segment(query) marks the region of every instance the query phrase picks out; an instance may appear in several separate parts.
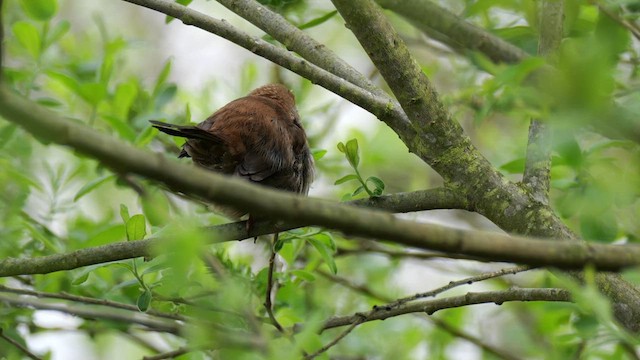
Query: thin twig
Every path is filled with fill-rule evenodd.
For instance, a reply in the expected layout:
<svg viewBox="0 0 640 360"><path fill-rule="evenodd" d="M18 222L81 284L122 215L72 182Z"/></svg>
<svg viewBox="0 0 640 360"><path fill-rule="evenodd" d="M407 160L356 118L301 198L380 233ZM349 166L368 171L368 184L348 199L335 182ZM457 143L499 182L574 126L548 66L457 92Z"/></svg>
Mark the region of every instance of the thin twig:
<svg viewBox="0 0 640 360"><path fill-rule="evenodd" d="M135 306L103 299L98 299L87 297L74 295L66 293L49 293L32 290L12 288L0 285L0 292L12 293L17 294L34 296L38 298L46 298L66 300L81 303L104 306L132 311L137 313L141 311ZM181 315L165 313L151 309L146 312L146 314L169 319L185 321L187 319Z"/></svg>
<svg viewBox="0 0 640 360"><path fill-rule="evenodd" d="M273 237L273 242L271 246L271 254L269 260L268 279L265 300L264 306L265 306L267 313L272 323L276 328L279 332L284 333L284 329L277 320L274 315L273 310L272 298L273 294L272 294L274 286L273 276L275 265L275 261L277 253L274 248L278 239L278 233L275 233Z"/></svg>
<svg viewBox="0 0 640 360"><path fill-rule="evenodd" d="M22 352L28 357L33 360L42 360L42 359L34 354L28 349L15 340L11 338L4 334L4 332L2 328L0 328L0 338L4 339L7 342L18 349ZM0 1L0 7L1 5L1 0Z"/></svg>
<svg viewBox="0 0 640 360"><path fill-rule="evenodd" d="M491 353L500 358L507 360L519 360L519 358L504 351L481 341L474 337L458 329L445 321L435 317L429 317L428 319L441 329L455 336L468 341L474 344L489 353Z"/></svg>
<svg viewBox="0 0 640 360"><path fill-rule="evenodd" d="M417 313L426 313L430 315L441 310L479 304L493 303L499 305L505 302L518 301L550 301L567 302L571 301L571 297L570 292L564 289L550 288L537 289L519 288L500 291L476 292L469 292L464 295L409 303L403 306L389 309L379 307L367 312L344 316L336 316L327 320L323 326L323 330L350 325L355 321L359 321L362 316L366 319L362 322L368 322L378 320L382 320L406 314Z"/></svg>
<svg viewBox="0 0 640 360"><path fill-rule="evenodd" d="M143 360L154 360L171 359L190 352L193 351L185 347L181 347L181 348L167 352L151 356L145 356L144 355Z"/></svg>
<svg viewBox="0 0 640 360"><path fill-rule="evenodd" d="M441 329L466 340L490 353L495 355L500 358L507 360L515 360L516 358L505 352L490 345L475 337L460 330L455 329L448 324L434 317L420 314L420 318L432 322ZM350 289L370 297L376 298L385 302L391 302L390 298L382 294L378 294L371 289L364 285L356 285L348 280L322 271L317 271L322 275L333 281ZM362 317L360 318L364 319L367 317Z"/></svg>
<svg viewBox="0 0 640 360"><path fill-rule="evenodd" d="M339 334L336 338L315 352L304 357L305 359L309 360L314 358L324 353L334 346L345 337L355 329L361 322L357 321L350 326L345 330Z"/></svg>
<svg viewBox="0 0 640 360"><path fill-rule="evenodd" d="M446 285L440 287L426 292L415 294L411 296L399 299L391 303L381 306L374 307L374 309L382 309L389 310L397 307L405 303L428 297L434 297L439 294L459 286L466 285L470 285L477 282L510 274L514 274L534 269L529 266L517 266L515 267L505 268L498 271L489 272L466 278L459 280L450 282Z"/></svg>
<svg viewBox="0 0 640 360"><path fill-rule="evenodd" d="M81 307L74 307L63 304L53 304L22 297L19 298L5 295L0 295L0 302L5 302L20 307L57 311L77 316L82 318L94 320L99 319L110 320L130 324L137 324L145 327L152 331L163 332L174 334L179 334L182 327L181 323L175 321L161 320L142 313L134 314L128 311L114 311L112 308L107 311L100 311L96 309Z"/></svg>
<svg viewBox="0 0 640 360"><path fill-rule="evenodd" d="M640 40L640 31L633 25L613 12L599 2L599 1L593 0L589 2L597 7L601 12L614 21L631 32L631 33L636 39Z"/></svg>

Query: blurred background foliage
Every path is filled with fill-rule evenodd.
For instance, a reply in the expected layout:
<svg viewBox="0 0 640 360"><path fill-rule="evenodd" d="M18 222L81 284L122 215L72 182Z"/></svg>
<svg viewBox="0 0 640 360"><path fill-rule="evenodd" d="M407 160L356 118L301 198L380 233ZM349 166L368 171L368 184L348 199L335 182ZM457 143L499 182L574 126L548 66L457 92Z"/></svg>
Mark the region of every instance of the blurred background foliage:
<svg viewBox="0 0 640 360"><path fill-rule="evenodd" d="M128 174L114 174L94 160L61 147L40 142L14 125L0 119L0 257L33 257L162 235L161 255L149 261L126 261L43 275L0 279L0 284L55 293L61 292L135 305L142 311L153 310L210 320L192 324L184 336L150 334L123 323L62 318L47 323L47 312L0 305L0 327L6 335L53 359L130 359L187 345L193 348L219 346L217 352L191 352L180 359L298 359L297 347L312 352L333 339L339 330L316 333L323 320L333 315L354 313L391 299L427 290L468 275L501 268L497 265L449 259L421 260L406 256L388 256L406 250L393 244L376 245L313 227L282 233L277 246L280 262L276 275L275 316L284 327L307 324L293 344L265 324L263 303L267 280L268 241L211 244L210 234L196 230L201 226L227 222L203 205ZM19 93L64 116L141 147L175 156L181 143L149 128L148 119L180 123L199 122L220 106L266 82L283 81L294 91L316 160L318 176L310 195L336 201L440 186L440 177L412 155L392 131L364 112L305 80L246 53L235 53L232 45L209 46L212 53L201 55L183 25L152 12L115 1L17 0L4 2L4 80ZM560 71L533 84L529 76L546 63L536 56L538 31L537 2L525 0L441 1L441 5L523 49L533 57L518 64L495 64L481 54L462 55L430 39L392 12L387 12L454 115L487 158L512 180L519 180L523 170L529 119L540 117L555 128L552 176L552 204L570 227L587 239L602 242L637 242L639 238L640 155L636 142L599 135L597 125L616 127L616 108L638 115L638 41L620 19L636 28L640 7L636 1L565 1L565 40L550 60ZM507 289L514 286L574 286L577 304L531 303L480 306L442 311L433 317L517 358L570 359L627 359L638 342L616 326L607 315L609 303L594 293L593 283L582 288L542 271L474 284L475 289ZM360 325L323 358L347 359L493 359L501 357L433 323L425 314ZM347 59L381 86L386 86L328 2L308 0L261 0ZM408 218L470 228L495 229L486 219L456 210L403 215ZM243 22L210 1L177 1L238 24ZM19 359L25 355L0 340L0 358ZM198 260L203 252L209 253L218 273L212 275L210 265ZM624 276L640 285L640 273L631 271ZM258 36L265 35L244 24L242 28ZM599 6L614 15L604 15Z"/></svg>

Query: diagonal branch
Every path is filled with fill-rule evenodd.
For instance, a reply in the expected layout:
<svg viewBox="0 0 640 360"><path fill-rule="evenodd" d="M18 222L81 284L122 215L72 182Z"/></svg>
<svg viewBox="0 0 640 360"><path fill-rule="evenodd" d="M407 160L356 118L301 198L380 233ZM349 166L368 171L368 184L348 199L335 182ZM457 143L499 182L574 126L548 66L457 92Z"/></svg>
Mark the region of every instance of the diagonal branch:
<svg viewBox="0 0 640 360"><path fill-rule="evenodd" d="M326 47L292 24L279 14L272 11L267 7L254 0L216 0L221 4L259 28L280 42L288 49L297 53L310 62L370 92L382 97L389 97L386 93L372 83L364 76Z"/></svg>
<svg viewBox="0 0 640 360"><path fill-rule="evenodd" d="M468 22L432 1L428 0L376 0L382 7L393 11L406 18L417 28L428 34L439 33L438 39L454 49L461 49L466 52L473 51L481 52L495 62L516 63L521 61L528 56L523 50L479 27Z"/></svg>
<svg viewBox="0 0 640 360"><path fill-rule="evenodd" d="M329 72L275 45L269 43L259 38L253 37L235 28L225 21L216 19L174 2L163 0L123 0L130 3L139 5L173 17L180 20L185 24L194 26L226 39L307 79L344 98L370 112L396 130L409 136L415 133L401 108L395 106L395 102L386 95L382 96L375 94Z"/></svg>
<svg viewBox="0 0 640 360"><path fill-rule="evenodd" d="M523 184L529 187L534 199L546 205L549 204L550 176L551 166L551 133L548 125L537 119L532 119L530 124L526 158L523 179ZM541 3L540 18L540 32L539 39L538 54L542 56L546 56L553 53L559 48L563 34L564 1L554 0L546 0Z"/></svg>
<svg viewBox="0 0 640 360"><path fill-rule="evenodd" d="M556 301L565 302L572 301L568 290L550 288L548 289L512 289L504 291L470 292L464 295L418 302L409 304L398 308L387 309L383 307L376 308L370 311L347 316L339 316L328 319L323 326L324 330L353 324L355 322L366 322L378 320L382 320L406 314L415 313L426 313L430 315L440 310L486 303L494 303L499 305L505 302L514 301Z"/></svg>

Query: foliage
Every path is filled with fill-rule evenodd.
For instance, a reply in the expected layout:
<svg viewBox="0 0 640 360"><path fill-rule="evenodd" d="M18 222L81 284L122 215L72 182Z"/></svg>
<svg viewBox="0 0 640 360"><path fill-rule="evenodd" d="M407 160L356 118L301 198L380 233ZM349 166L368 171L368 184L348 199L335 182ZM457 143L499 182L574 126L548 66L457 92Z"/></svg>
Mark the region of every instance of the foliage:
<svg viewBox="0 0 640 360"><path fill-rule="evenodd" d="M219 243L202 227L226 221L201 204L127 174L115 174L96 161L35 139L16 125L1 120L0 125L0 258L38 257L119 242L158 238L154 258L126 260L49 274L0 279L0 285L52 294L65 294L129 305L128 317L159 314L194 319L177 334L166 333L154 340L127 322L86 317L71 327L81 333L90 351L86 358L107 358L111 347L130 346L120 358L135 358L185 346L191 351L183 359L298 359L303 350L309 355L336 338L343 329L319 332L328 317L361 312L407 294L419 292L491 267L451 260L418 260L415 252L393 244L366 241L311 226L282 233L274 245L261 238L255 243ZM533 82L530 77L547 63L536 56L516 64L495 64L481 54L471 54L465 62L456 54L418 60L442 90L447 105L493 164L500 164L504 175L516 179L524 171L527 124L532 117L546 119L555 127L551 201L566 223L587 240L637 242L640 237L640 155L637 144L590 131L613 117L612 103L637 115L638 63L637 42L626 29L587 2L566 2L565 40L553 61L562 75ZM3 79L13 90L60 114L142 148L173 154L179 144L159 134L148 125L150 118L189 124L192 109L209 108L216 100L180 84L171 59L153 59L160 71L130 68L130 51L140 45L136 26L116 30L110 24L116 14L106 12L92 17L72 13L70 2L51 0L23 0L4 3L5 35ZM488 288L505 290L513 286L570 288L576 303L530 303L445 310L432 316L471 336L461 336L424 316L404 315L384 322L361 324L321 358L464 358L499 358L483 344L526 358L627 359L640 342L613 322L609 301L596 292L592 277L583 286L563 277L537 273L517 280L505 277L483 283ZM284 75L276 68L270 81L285 78L297 97L319 171L314 196L347 200L429 187L441 181L406 151L393 132L377 124L349 130L346 144L335 137L329 117L337 116L338 100L316 105L310 81ZM466 1L457 2L464 16L535 56L539 26L535 7L531 1ZM346 34L335 12L307 1L260 1L283 13L303 30ZM0 331L24 346L37 344L38 335L64 331L39 322L39 309L0 305ZM255 62L246 62L237 92L239 96L265 80ZM633 22L639 16L634 4L605 3ZM276 331L265 308L265 292L272 290L274 315L285 332ZM24 353L0 340L0 358L23 359ZM268 257L273 250L279 263L273 274L277 286L270 288ZM469 226L479 219L459 212L453 217ZM123 309L95 304L90 307L112 315ZM421 37L412 45L416 53L431 47ZM81 300L65 301L71 308L90 308ZM638 270L624 276L640 285ZM223 86L207 74L218 93ZM477 346L465 352L468 339ZM350 37L338 38L352 48ZM78 16L90 25L77 25ZM315 122L329 123L325 130Z"/></svg>

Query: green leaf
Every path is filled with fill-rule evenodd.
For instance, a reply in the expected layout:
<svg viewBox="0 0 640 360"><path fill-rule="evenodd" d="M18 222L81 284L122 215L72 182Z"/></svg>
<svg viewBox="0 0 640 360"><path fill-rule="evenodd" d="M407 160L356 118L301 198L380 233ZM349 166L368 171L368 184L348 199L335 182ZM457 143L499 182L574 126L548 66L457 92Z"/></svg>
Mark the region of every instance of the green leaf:
<svg viewBox="0 0 640 360"><path fill-rule="evenodd" d="M132 241L144 239L146 232L146 223L145 216L141 214L136 214L130 218L126 223L126 232L128 241Z"/></svg>
<svg viewBox="0 0 640 360"><path fill-rule="evenodd" d="M14 35L15 35L18 41L28 52L34 59L38 59L40 55L41 46L42 46L41 40L37 28L33 24L23 21L17 21L12 27Z"/></svg>
<svg viewBox="0 0 640 360"><path fill-rule="evenodd" d="M357 139L353 139L349 140L346 144L346 155L349 162L352 166L354 169L358 167L360 159L359 156L359 152Z"/></svg>
<svg viewBox="0 0 640 360"><path fill-rule="evenodd" d="M500 169L507 172L507 173L514 174L520 174L524 172L525 162L525 158L520 158L513 160L504 164L500 166Z"/></svg>
<svg viewBox="0 0 640 360"><path fill-rule="evenodd" d="M324 261L333 273L337 275L337 267L332 253L328 246L322 241L318 240L314 238L310 238L306 239L311 243L321 256Z"/></svg>
<svg viewBox="0 0 640 360"><path fill-rule="evenodd" d="M357 175L353 174L349 174L349 175L344 176L339 179L335 181L334 185L338 185L346 182L354 180L358 180L358 179Z"/></svg>
<svg viewBox="0 0 640 360"><path fill-rule="evenodd" d="M130 218L129 212L127 207L123 204L120 204L120 214L123 221L126 224Z"/></svg>
<svg viewBox="0 0 640 360"><path fill-rule="evenodd" d="M121 119L128 119L131 108L138 94L138 84L134 81L130 81L128 82L119 84L117 85L113 100L114 110L115 115Z"/></svg>
<svg viewBox="0 0 640 360"><path fill-rule="evenodd" d="M102 185L108 181L114 179L115 175L111 174L93 180L83 186L77 193L74 198L74 202L77 201L85 195Z"/></svg>
<svg viewBox="0 0 640 360"><path fill-rule="evenodd" d="M582 215L580 221L580 229L583 237L588 240L603 242L610 242L616 239L618 232L618 226L616 218L611 209L598 215Z"/></svg>
<svg viewBox="0 0 640 360"><path fill-rule="evenodd" d="M135 145L139 147L143 147L149 144L153 139L157 133L153 127L149 125L141 132L138 135L134 142Z"/></svg>
<svg viewBox="0 0 640 360"><path fill-rule="evenodd" d="M21 0L21 4L28 16L35 20L46 21L52 18L55 14L57 10L57 0Z"/></svg>
<svg viewBox="0 0 640 360"><path fill-rule="evenodd" d="M320 25L333 17L337 14L337 10L335 10L327 13L321 16L311 20L297 27L301 30L302 30L314 27Z"/></svg>
<svg viewBox="0 0 640 360"><path fill-rule="evenodd" d="M170 74L172 66L172 62L173 61L170 60L166 61L158 77L154 86L153 94L158 94L166 83L167 78Z"/></svg>
<svg viewBox="0 0 640 360"><path fill-rule="evenodd" d="M117 117L108 115L104 115L102 118L120 137L128 141L133 142L136 138L138 134L136 132L129 124Z"/></svg>
<svg viewBox="0 0 640 360"><path fill-rule="evenodd" d="M317 161L321 159L326 155L327 151L328 150L322 149L312 149L312 155L315 161Z"/></svg>
<svg viewBox="0 0 640 360"><path fill-rule="evenodd" d="M291 270L290 273L300 279L310 282L315 281L315 276L310 272L303 270Z"/></svg>
<svg viewBox="0 0 640 360"><path fill-rule="evenodd" d="M350 195L353 197L354 197L359 194L363 192L364 190L365 192L365 187L361 185L362 186L360 186Z"/></svg>
<svg viewBox="0 0 640 360"><path fill-rule="evenodd" d="M365 183L369 183L369 182L373 183L373 184L375 188L373 191L373 195L375 196L379 196L383 193L385 188L385 184L380 178L373 176L372 176L367 179Z"/></svg>
<svg viewBox="0 0 640 360"><path fill-rule="evenodd" d="M90 272L84 272L72 280L72 285L76 286L79 285L80 285L87 281L90 274Z"/></svg>
<svg viewBox="0 0 640 360"><path fill-rule="evenodd" d="M160 109L163 107L170 101L174 98L177 92L177 86L174 84L168 84L170 85L165 85L163 88L159 93L155 100L155 103L156 109Z"/></svg>
<svg viewBox="0 0 640 360"><path fill-rule="evenodd" d="M149 308L152 298L152 294L150 290L149 289L145 289L143 293L139 296L136 302L138 309L142 312L146 312Z"/></svg>
<svg viewBox="0 0 640 360"><path fill-rule="evenodd" d="M71 26L69 22L65 20L59 22L50 30L46 39L45 40L45 48L47 48L58 41L69 31Z"/></svg>
<svg viewBox="0 0 640 360"><path fill-rule="evenodd" d="M147 189L147 190L145 195L141 197L141 203L143 211L150 224L154 226L162 226L167 224L171 219L171 207L168 199L164 192L156 188Z"/></svg>
<svg viewBox="0 0 640 360"><path fill-rule="evenodd" d="M86 101L93 106L97 106L99 102L103 100L107 93L105 85L103 83L95 82L88 83L84 83L80 84L79 89L79 95Z"/></svg>

